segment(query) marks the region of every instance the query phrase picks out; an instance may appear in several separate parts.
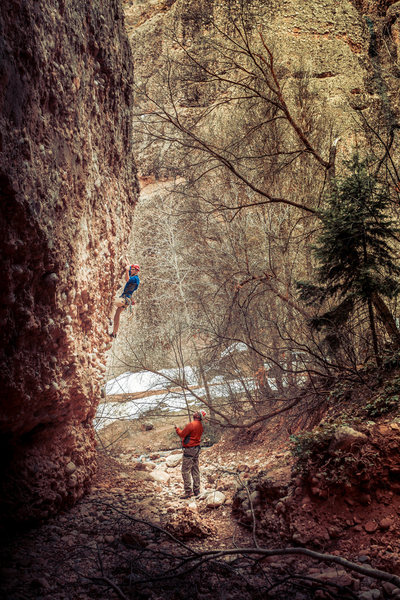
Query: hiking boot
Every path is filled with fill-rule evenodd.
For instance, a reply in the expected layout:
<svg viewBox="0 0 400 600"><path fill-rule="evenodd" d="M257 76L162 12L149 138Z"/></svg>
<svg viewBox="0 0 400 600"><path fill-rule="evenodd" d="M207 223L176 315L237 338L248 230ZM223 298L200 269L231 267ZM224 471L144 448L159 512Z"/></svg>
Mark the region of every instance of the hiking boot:
<svg viewBox="0 0 400 600"><path fill-rule="evenodd" d="M194 491L193 495L194 495L195 498L198 498L200 496L201 492L199 491Z"/></svg>
<svg viewBox="0 0 400 600"><path fill-rule="evenodd" d="M192 497L192 494L190 493L185 493L178 498L182 499L186 499Z"/></svg>

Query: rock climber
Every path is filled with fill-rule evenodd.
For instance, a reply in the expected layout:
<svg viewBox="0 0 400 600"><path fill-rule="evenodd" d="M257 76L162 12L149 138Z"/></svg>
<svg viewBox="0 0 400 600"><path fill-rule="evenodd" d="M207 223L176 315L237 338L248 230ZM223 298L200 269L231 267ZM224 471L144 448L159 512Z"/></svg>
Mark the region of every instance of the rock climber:
<svg viewBox="0 0 400 600"><path fill-rule="evenodd" d="M117 336L121 312L127 307L132 311L132 307L135 303L132 299L133 292L138 288L140 281L138 275L140 268L136 263L125 267L125 275L126 283L122 294L114 302L115 313L113 319L109 318L112 325L113 323L113 330L109 337L116 338Z"/></svg>
<svg viewBox="0 0 400 600"><path fill-rule="evenodd" d="M206 416L205 410L198 410L193 415L193 420L185 426L183 431L175 424L175 430L182 440L183 453L182 466L182 475L184 486L184 493L180 498L184 499L193 496L199 496L200 492L200 477L199 462L200 446L203 429L202 421ZM193 482L193 490L192 487L192 480Z"/></svg>

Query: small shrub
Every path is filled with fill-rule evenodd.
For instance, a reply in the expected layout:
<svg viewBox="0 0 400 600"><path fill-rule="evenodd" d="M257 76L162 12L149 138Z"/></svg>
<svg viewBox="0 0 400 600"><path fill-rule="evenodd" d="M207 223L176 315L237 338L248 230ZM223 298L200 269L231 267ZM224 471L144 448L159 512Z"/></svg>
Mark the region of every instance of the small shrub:
<svg viewBox="0 0 400 600"><path fill-rule="evenodd" d="M336 429L344 423L336 423L334 424L325 424L310 432L306 432L291 436L291 452L297 459L294 469L295 473L300 475L304 478L317 474L321 477L320 485L340 485L361 481L374 466L379 454L372 452L368 446L363 446L350 451L337 450L333 453L328 450Z"/></svg>
<svg viewBox="0 0 400 600"><path fill-rule="evenodd" d="M379 396L371 402L366 405L367 416L374 419L378 417L389 413L398 408L399 404L399 395L394 395L392 396Z"/></svg>
<svg viewBox="0 0 400 600"><path fill-rule="evenodd" d="M366 410L367 416L373 419L389 413L395 410L399 407L400 387L400 376L387 382L381 394L366 405Z"/></svg>
<svg viewBox="0 0 400 600"><path fill-rule="evenodd" d="M331 424L325 424L310 431L299 433L300 434L290 436L291 447L290 449L292 454L296 459L295 471L300 474L305 474L309 472L311 464L315 459L318 454L325 453L329 445L335 430L336 426Z"/></svg>

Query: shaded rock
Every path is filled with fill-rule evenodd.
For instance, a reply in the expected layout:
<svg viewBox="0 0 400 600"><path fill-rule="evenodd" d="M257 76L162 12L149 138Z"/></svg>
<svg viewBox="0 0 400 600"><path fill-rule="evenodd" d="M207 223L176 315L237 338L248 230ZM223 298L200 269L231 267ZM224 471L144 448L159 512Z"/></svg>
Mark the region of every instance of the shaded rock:
<svg viewBox="0 0 400 600"><path fill-rule="evenodd" d="M364 591L359 594L358 596L359 600L377 600L381 597L381 593L378 589L374 589L372 590Z"/></svg>
<svg viewBox="0 0 400 600"><path fill-rule="evenodd" d="M348 450L356 444L359 445L366 443L368 441L368 437L364 434L348 426L339 426L335 432L329 447L329 452L334 452L338 450Z"/></svg>
<svg viewBox="0 0 400 600"><path fill-rule="evenodd" d="M261 495L259 491L255 491L250 494L250 500L254 508L255 507L261 504Z"/></svg>
<svg viewBox="0 0 400 600"><path fill-rule="evenodd" d="M374 521L373 522L372 520L365 523L364 526L365 531L370 534L374 533L378 528L378 524Z"/></svg>
<svg viewBox="0 0 400 600"><path fill-rule="evenodd" d="M379 521L379 527L384 530L386 530L393 526L394 524L394 520L390 518L384 518Z"/></svg>
<svg viewBox="0 0 400 600"><path fill-rule="evenodd" d="M121 541L126 545L134 547L146 547L147 543L147 541L140 535L134 532L124 532L121 536Z"/></svg>
<svg viewBox="0 0 400 600"><path fill-rule="evenodd" d="M321 581L334 583L340 586L349 586L353 583L353 579L345 570L335 569L334 568L325 570L318 574L314 574L314 578Z"/></svg>
<svg viewBox="0 0 400 600"><path fill-rule="evenodd" d="M117 279L121 276L120 256L125 252L131 229L131 217L138 190L133 154L131 116L133 104L132 89L133 74L131 48L124 29L121 3L101 1L94 3L59 3L54 0L38 3L33 0L14 0L12 10L7 3L0 3L1 58L0 145L1 162L0 251L2 262L0 357L1 371L0 427L3 441L0 479L3 485L0 514L6 520L41 520L68 504L74 503L85 493L96 470L96 445L92 421L104 379L103 372L108 343L104 326ZM91 50L96 46L102 49L103 65L95 60ZM70 460L79 467L70 478L70 467L64 468ZM99 288L106 302L97 302Z"/></svg>
<svg viewBox="0 0 400 600"><path fill-rule="evenodd" d="M388 595L392 595L395 590L398 590L400 593L400 589L398 588L393 584L385 581L385 582L382 583L382 587L384 590Z"/></svg>

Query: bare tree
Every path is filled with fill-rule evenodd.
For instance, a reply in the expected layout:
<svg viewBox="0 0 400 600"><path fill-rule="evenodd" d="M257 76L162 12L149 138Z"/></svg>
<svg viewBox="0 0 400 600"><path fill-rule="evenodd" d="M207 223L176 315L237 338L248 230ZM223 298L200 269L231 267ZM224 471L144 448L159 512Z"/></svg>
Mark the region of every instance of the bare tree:
<svg viewBox="0 0 400 600"><path fill-rule="evenodd" d="M232 13L227 3L225 18L215 16L200 24L206 34L199 40L188 39L178 27L169 32L169 45L175 49L158 73L158 81L137 76L136 95L139 107L135 131L145 153L157 157L153 164L158 190L152 195L145 189L136 213L134 254L143 265L142 303L137 306L137 331L126 330L129 341L124 360L127 368L148 368L196 366L205 391L199 399L214 407L210 382L216 377L241 382L241 394L230 393L227 421L241 420L249 407L255 414L264 415L284 398L301 397L304 386L324 400L332 381L338 374L361 382L360 364L368 360L369 350L365 335L367 324L366 315L360 310L346 326L340 326L329 339L308 327L312 311L296 297L296 280L307 278L316 266L309 247L321 225L319 211L326 189L334 182L339 123L335 128L322 111L306 65L291 74L280 62L267 38L243 11ZM393 141L388 141L376 163L381 172L386 161L393 182L397 172L392 158ZM354 123L355 130L362 132L361 123ZM188 388L183 378L174 382ZM387 333L378 331L384 341Z"/></svg>

